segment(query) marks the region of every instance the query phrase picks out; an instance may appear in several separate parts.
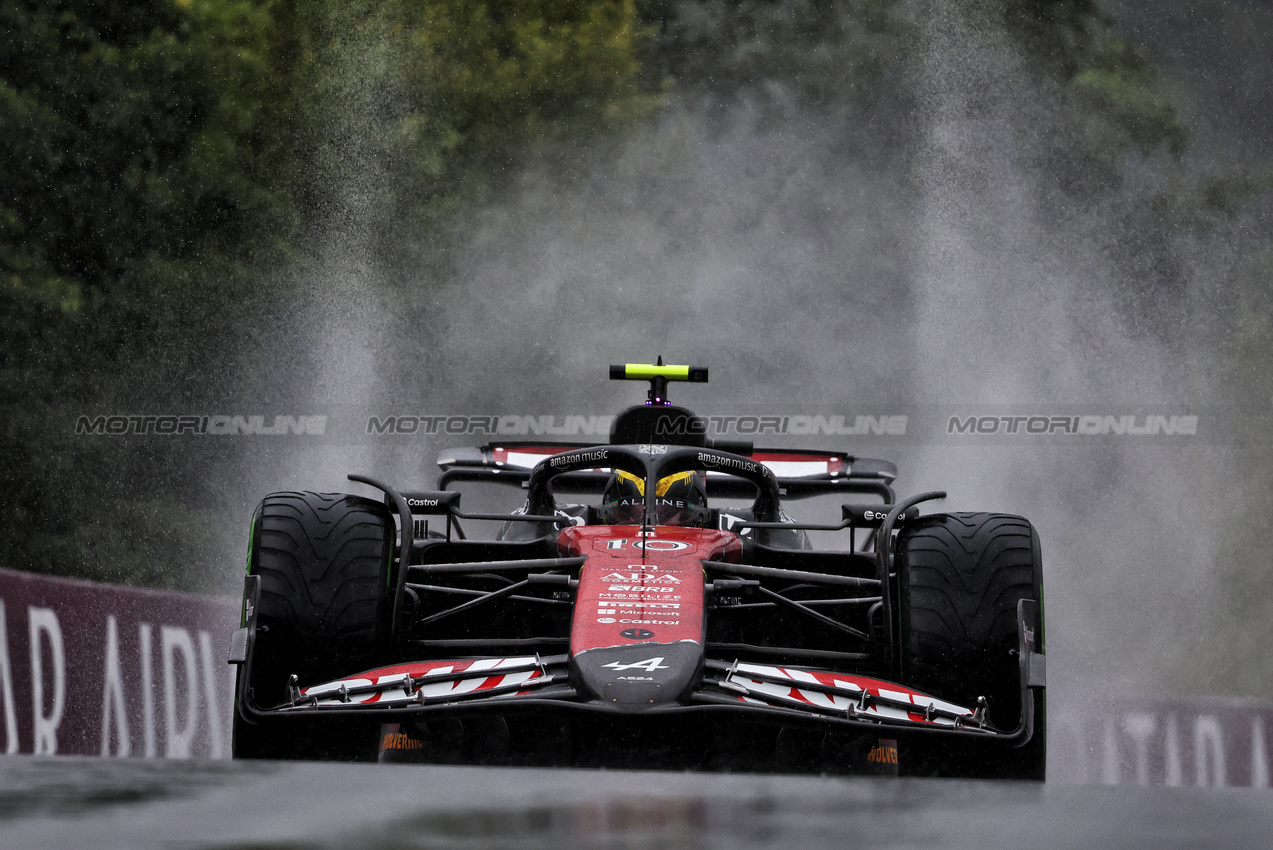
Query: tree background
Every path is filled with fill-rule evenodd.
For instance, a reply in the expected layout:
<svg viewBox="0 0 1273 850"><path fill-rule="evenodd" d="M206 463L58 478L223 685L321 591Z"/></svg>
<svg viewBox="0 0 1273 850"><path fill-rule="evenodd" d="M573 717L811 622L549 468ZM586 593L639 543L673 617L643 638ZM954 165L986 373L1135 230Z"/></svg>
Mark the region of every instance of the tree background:
<svg viewBox="0 0 1273 850"><path fill-rule="evenodd" d="M0 8L0 398L4 411L0 564L11 569L234 594L252 505L273 488L347 489L343 473L357 470L407 484L431 481L436 440L356 440L364 413L612 412L632 395L601 382L605 363L666 357L713 366L715 379L689 403L823 411L1062 405L1199 411L1205 435L1187 443L867 445L903 466L902 492L949 488L953 508L1009 509L1031 516L1044 536L1051 638L1062 684L1097 665L1114 686L1160 691L1182 686L1273 695L1273 664L1261 650L1273 630L1273 582L1262 534L1273 490L1269 427L1273 238L1273 9L1259 2L1088 0L354 0L338 3L279 0L10 2ZM315 414L329 415L329 438L76 435L79 415Z"/></svg>

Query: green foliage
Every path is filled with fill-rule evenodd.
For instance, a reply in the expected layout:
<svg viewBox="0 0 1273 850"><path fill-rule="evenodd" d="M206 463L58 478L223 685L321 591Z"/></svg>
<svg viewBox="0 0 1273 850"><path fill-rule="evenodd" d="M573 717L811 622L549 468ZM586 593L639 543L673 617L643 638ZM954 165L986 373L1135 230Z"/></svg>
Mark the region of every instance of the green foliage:
<svg viewBox="0 0 1273 850"><path fill-rule="evenodd" d="M264 312L294 296L295 280L279 270L307 264L335 228L373 233L372 254L420 233L439 213L537 145L569 133L616 127L646 113L658 101L640 90L638 51L644 37L632 0L570 0L510 3L487 0L355 0L317 3L306 0L44 0L0 4L0 405L5 405L0 536L6 566L100 576L148 584L171 582L173 540L204 540L190 530L203 476L218 459L194 456L188 446L73 445L34 410L72 401L91 409L126 410L232 397L246 378L226 351L268 344L265 332L238 328L238 315ZM195 563L213 548L182 545L180 563ZM99 493L100 498L67 503L62 493Z"/></svg>
<svg viewBox="0 0 1273 850"><path fill-rule="evenodd" d="M285 239L290 210L284 186L272 178L271 157L256 144L269 101L268 78L261 63L265 48L263 13L247 1L180 6L154 0L127 4L83 2L6 4L0 11L0 160L10 164L0 187L0 289L7 329L26 344L5 345L0 353L6 372L39 369L61 380L60 393L97 391L96 371L115 362L129 343L189 315L191 308L211 308L237 297L247 283L237 261L243 249L267 253ZM15 387L3 386L0 393L12 402ZM30 402L29 386L19 385L20 397Z"/></svg>
<svg viewBox="0 0 1273 850"><path fill-rule="evenodd" d="M715 98L738 96L778 103L796 97L806 103L845 107L874 122L881 134L895 133L898 150L911 144L906 137L924 117L914 92L925 70L933 22L961 10L964 19L1005 32L1026 76L1008 82L1019 87L1023 98L1051 90L1056 100L1054 126L1041 130L1031 167L1051 176L1070 194L1086 198L1116 186L1127 154L1166 151L1176 157L1183 152L1188 136L1172 102L1158 89L1156 74L1142 52L1128 44L1096 0L933 0L919 4L897 0L657 0L646 5L646 16L661 29L655 56L658 66L684 89L710 91Z"/></svg>
<svg viewBox="0 0 1273 850"><path fill-rule="evenodd" d="M13 167L4 184L2 201L30 239L37 233L43 258L54 271L96 289L109 291L146 256L193 258L201 251L240 238L258 223L253 214L270 205L270 187L248 152L253 112L261 106L242 99L231 83L242 74L235 66L262 48L244 32L209 37L196 19L163 2L131 5L110 21L98 4L7 4L0 30L8 34L0 44L7 109L3 110L5 155ZM228 3L228 10L244 11L245 3Z"/></svg>
<svg viewBox="0 0 1273 850"><path fill-rule="evenodd" d="M915 11L895 0L654 0L645 4L644 15L661 30L653 60L662 72L671 76L682 87L708 90L717 95L745 92L752 97L776 84L788 88L792 94L814 103L854 101L867 105L894 98L909 80L908 65L916 59Z"/></svg>
<svg viewBox="0 0 1273 850"><path fill-rule="evenodd" d="M8 564L38 572L123 584L208 593L225 592L222 573L207 562L220 543L218 527L224 520L219 511L175 509L168 497L146 500L120 500L111 510L76 523L70 530L39 526L14 540L0 545L0 554Z"/></svg>
<svg viewBox="0 0 1273 850"><path fill-rule="evenodd" d="M629 117L624 111L634 97L639 64L636 52L643 33L636 23L633 0L599 3L586 0L530 0L513 4L448 0L432 4L411 35L417 57L416 76L425 83L416 111L434 116L463 140L456 146L474 151L504 146L509 132L518 138L559 134L565 122L575 119L596 122Z"/></svg>
<svg viewBox="0 0 1273 850"><path fill-rule="evenodd" d="M1056 177L1072 196L1086 200L1120 184L1125 158L1132 152L1146 157L1162 150L1178 158L1186 148L1188 134L1173 102L1158 89L1157 74L1142 51L1129 44L1097 0L987 0L1029 57L1036 72L1060 85L1067 102L1065 112L1041 142L1038 162Z"/></svg>
<svg viewBox="0 0 1273 850"><path fill-rule="evenodd" d="M1169 101L1144 89L1124 75L1097 69L1088 69L1076 76L1073 82L1075 89L1109 114L1113 124L1125 132L1132 143L1144 153L1149 153L1158 146L1165 145L1173 154L1179 154L1184 149L1185 133Z"/></svg>
<svg viewBox="0 0 1273 850"><path fill-rule="evenodd" d="M294 105L290 119L295 141L291 152L297 198L314 220L352 222L382 234L377 250L391 250L405 240L404 227L418 239L437 211L495 179L527 155L565 136L617 128L647 114L659 100L641 89L639 51L649 34L639 26L632 0L545 0L511 3L488 0L353 0L340 4L282 2L275 6L277 65L287 77ZM372 196L352 210L352 196Z"/></svg>

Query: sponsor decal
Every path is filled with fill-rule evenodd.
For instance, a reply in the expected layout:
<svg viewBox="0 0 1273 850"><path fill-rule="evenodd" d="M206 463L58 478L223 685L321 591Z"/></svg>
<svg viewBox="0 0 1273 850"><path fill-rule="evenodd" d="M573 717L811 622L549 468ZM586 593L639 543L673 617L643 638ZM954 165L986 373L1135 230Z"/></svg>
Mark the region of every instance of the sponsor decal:
<svg viewBox="0 0 1273 850"><path fill-rule="evenodd" d="M534 657L488 658L454 663L422 662L410 665L397 665L372 671L360 677L342 679L302 689L302 695L316 698L316 705L336 707L350 702L391 704L409 702L419 697L427 698L446 697L522 684L541 675ZM347 694L345 689L356 689L374 683L380 690L355 694ZM423 683L418 681L421 676L430 680Z"/></svg>
<svg viewBox="0 0 1273 850"><path fill-rule="evenodd" d="M645 594L674 594L679 589L674 587L654 587L642 585L610 585L608 589L610 592L603 592L598 594L598 599L614 599L645 598ZM679 595L666 598L674 598L679 599Z"/></svg>
<svg viewBox="0 0 1273 850"><path fill-rule="evenodd" d="M761 474L773 478L772 472L762 464L756 462L730 456L707 452L697 452L697 460L706 466L722 470L738 470L755 474Z"/></svg>
<svg viewBox="0 0 1273 850"><path fill-rule="evenodd" d="M881 742L881 744L871 749L867 756L867 763L885 764L894 765L899 764L898 757L898 749L896 743Z"/></svg>
<svg viewBox="0 0 1273 850"><path fill-rule="evenodd" d="M1056 760L1055 777L1062 782L1207 787L1250 787L1267 789L1273 785L1273 702L1211 696L1168 700L1119 700L1097 711L1074 703L1048 718L1048 745L1073 756ZM1049 781L1055 778L1050 766Z"/></svg>
<svg viewBox="0 0 1273 850"><path fill-rule="evenodd" d="M626 538L616 538L605 541L605 548L609 550L616 550L628 548L630 543L632 548L648 551L682 551L690 548L690 544L682 541L653 539L649 535L640 539L630 540Z"/></svg>
<svg viewBox="0 0 1273 850"><path fill-rule="evenodd" d="M888 515L888 511L884 511L871 509L865 509L862 515L864 520L869 521L884 521ZM896 520L900 524L904 523L907 519L906 512L901 512Z"/></svg>
<svg viewBox="0 0 1273 850"><path fill-rule="evenodd" d="M863 692L891 699L911 706L906 708L873 703L860 710L863 714L889 718L928 722L934 725L954 726L952 718L939 716L925 721L924 710L929 705L955 715L972 716L971 710L913 691L892 689L884 682L863 677L834 673L813 672L798 669L739 663L730 681L744 685L752 696L788 702L805 703L844 710L861 698ZM844 694L801 689L800 683L818 683L836 689ZM750 672L763 673L768 676L789 680L785 683L744 678Z"/></svg>
<svg viewBox="0 0 1273 850"><path fill-rule="evenodd" d="M623 609L625 613L643 613L632 609L648 609L671 610L680 608L680 602L670 602L662 600L656 601L626 600L602 602L599 605L610 605ZM598 613L614 613L613 611L603 612L599 611Z"/></svg>
<svg viewBox="0 0 1273 850"><path fill-rule="evenodd" d="M690 547L689 543L677 540L650 540L633 540L633 546L647 552L679 552Z"/></svg>
<svg viewBox="0 0 1273 850"><path fill-rule="evenodd" d="M665 657L659 656L632 663L625 664L615 661L601 666L605 668L614 670L617 672L625 672L631 670L643 670L650 673L663 669L671 669L670 665L663 664Z"/></svg>
<svg viewBox="0 0 1273 850"><path fill-rule="evenodd" d="M416 750L423 749L424 745L422 741L405 732L389 732L384 735L380 745L380 750Z"/></svg>
<svg viewBox="0 0 1273 850"><path fill-rule="evenodd" d="M238 603L180 593L143 590L0 570L0 752L115 757L221 758L229 755L232 682L224 651L240 612Z"/></svg>
<svg viewBox="0 0 1273 850"><path fill-rule="evenodd" d="M642 628L629 628L620 632L620 636L627 639L640 640L648 640L655 636L655 632Z"/></svg>
<svg viewBox="0 0 1273 850"><path fill-rule="evenodd" d="M602 582L626 582L658 584L681 584L681 580L670 574L658 574L641 572L625 573L613 572L602 578Z"/></svg>
<svg viewBox="0 0 1273 850"><path fill-rule="evenodd" d="M683 500L656 497L651 500L652 507L668 507L680 510L703 507L701 503L693 503ZM639 498L621 498L606 502L606 506L631 507L645 505L645 499Z"/></svg>
<svg viewBox="0 0 1273 850"><path fill-rule="evenodd" d="M555 456L549 459L549 465L554 468L560 468L572 466L579 463L600 462L608 459L608 449L599 449L595 450L586 450Z"/></svg>

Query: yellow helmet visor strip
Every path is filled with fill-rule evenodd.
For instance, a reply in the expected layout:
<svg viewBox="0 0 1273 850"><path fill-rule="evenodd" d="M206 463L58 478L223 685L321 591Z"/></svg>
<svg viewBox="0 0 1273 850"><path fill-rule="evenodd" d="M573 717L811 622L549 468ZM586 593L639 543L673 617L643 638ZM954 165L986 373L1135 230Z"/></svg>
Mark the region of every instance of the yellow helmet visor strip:
<svg viewBox="0 0 1273 850"><path fill-rule="evenodd" d="M690 482L694 474L692 470L663 477L657 482L655 495L662 498L674 484L682 482ZM643 479L637 476L622 470L617 470L617 474L620 480L629 482L636 487L639 494L644 498L645 492Z"/></svg>

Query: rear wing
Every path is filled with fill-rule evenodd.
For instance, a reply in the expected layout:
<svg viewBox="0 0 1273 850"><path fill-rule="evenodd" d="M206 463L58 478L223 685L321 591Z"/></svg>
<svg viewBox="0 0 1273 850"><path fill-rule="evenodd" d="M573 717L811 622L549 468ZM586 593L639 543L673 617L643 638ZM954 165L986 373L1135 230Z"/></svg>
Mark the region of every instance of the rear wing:
<svg viewBox="0 0 1273 850"><path fill-rule="evenodd" d="M749 457L771 469L783 498L798 499L827 494L853 494L878 496L886 505L896 500L891 485L897 474L897 467L889 461L857 457L845 453L798 449L756 449L745 443L721 443L712 447ZM470 481L494 482L520 487L525 486L535 465L546 458L567 451L594 447L593 443L510 442L455 448L440 452L437 462L442 472L437 487L444 491L455 483ZM562 474L555 479L553 488L562 493L600 493L609 477L609 469L600 469ZM754 496L755 488L746 481L725 473L708 471L708 496L739 498Z"/></svg>

